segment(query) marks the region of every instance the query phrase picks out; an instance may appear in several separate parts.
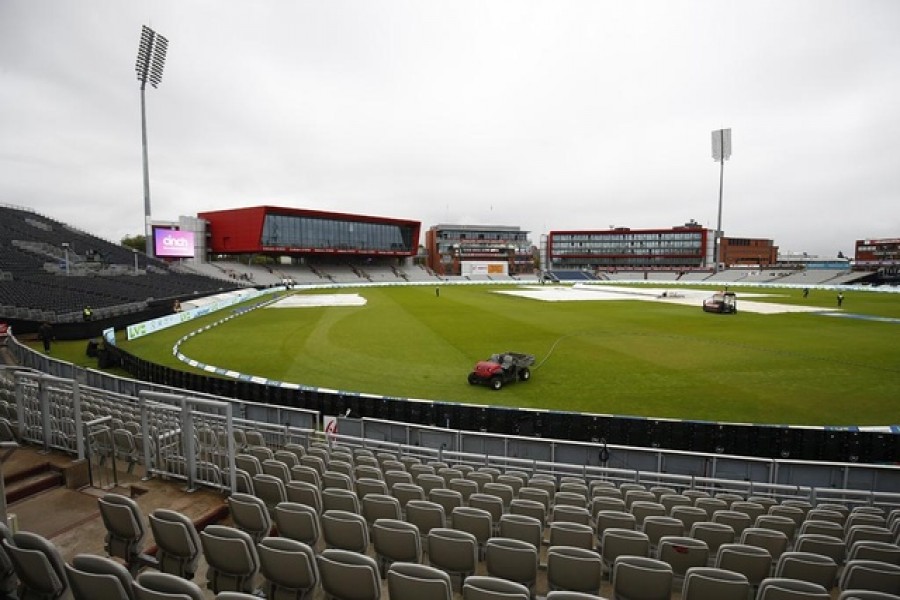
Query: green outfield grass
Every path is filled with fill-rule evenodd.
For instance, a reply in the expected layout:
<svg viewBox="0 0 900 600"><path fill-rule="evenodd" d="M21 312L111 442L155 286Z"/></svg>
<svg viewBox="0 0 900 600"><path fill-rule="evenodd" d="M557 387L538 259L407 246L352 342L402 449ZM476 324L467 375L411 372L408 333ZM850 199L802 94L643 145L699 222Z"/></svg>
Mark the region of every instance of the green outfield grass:
<svg viewBox="0 0 900 600"><path fill-rule="evenodd" d="M739 422L826 425L900 423L900 324L798 313L763 315L744 312L730 316L706 314L699 307L634 301L544 302L497 294L497 286L445 286L437 298L433 287L366 288L339 291L360 293L368 302L362 307L263 309L252 311L184 342L181 352L204 363L278 380L338 389L437 400L585 412ZM466 377L475 361L505 349L536 354L538 365L530 382L511 384L498 392L468 385ZM221 316L215 315L121 345L131 352L159 363L190 369L172 356L172 345L181 336ZM858 314L900 318L900 295L845 291L844 311ZM835 293L814 290L805 300L799 290L774 290L778 303L835 307Z"/></svg>

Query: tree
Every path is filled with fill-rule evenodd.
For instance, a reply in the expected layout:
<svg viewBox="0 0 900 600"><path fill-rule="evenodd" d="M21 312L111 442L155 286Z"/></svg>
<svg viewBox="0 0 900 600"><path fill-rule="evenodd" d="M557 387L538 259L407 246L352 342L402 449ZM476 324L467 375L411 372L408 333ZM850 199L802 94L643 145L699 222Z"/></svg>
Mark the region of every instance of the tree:
<svg viewBox="0 0 900 600"><path fill-rule="evenodd" d="M140 234L133 236L126 236L122 238L120 242L122 246L131 249L136 250L140 252L144 252L146 248L146 236L142 234Z"/></svg>

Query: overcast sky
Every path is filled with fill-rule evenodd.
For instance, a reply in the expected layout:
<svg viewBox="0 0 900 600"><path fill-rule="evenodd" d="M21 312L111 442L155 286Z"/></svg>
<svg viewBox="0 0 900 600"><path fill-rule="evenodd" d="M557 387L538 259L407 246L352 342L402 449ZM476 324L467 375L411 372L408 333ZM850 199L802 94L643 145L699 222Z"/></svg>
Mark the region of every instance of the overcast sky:
<svg viewBox="0 0 900 600"><path fill-rule="evenodd" d="M152 218L167 221L202 211L266 204L422 220L424 228L440 223L516 225L531 231L534 244L550 229L672 227L692 219L715 228L720 172L711 155L711 130L732 128L733 156L725 165L723 230L727 236L772 238L781 250L833 256L839 251L852 254L855 239L900 236L900 0L655 1L399 0L244 1L0 0L0 203L24 206L114 241L143 231L140 94L134 67L141 25L147 24L170 40L162 85L147 90Z"/></svg>

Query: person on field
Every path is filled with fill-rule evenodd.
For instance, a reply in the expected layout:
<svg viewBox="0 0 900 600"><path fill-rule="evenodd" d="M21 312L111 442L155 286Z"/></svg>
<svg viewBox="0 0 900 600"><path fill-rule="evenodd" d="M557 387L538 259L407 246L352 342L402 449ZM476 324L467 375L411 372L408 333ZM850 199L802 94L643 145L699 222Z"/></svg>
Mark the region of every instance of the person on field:
<svg viewBox="0 0 900 600"><path fill-rule="evenodd" d="M43 344L44 352L49 353L51 349L51 342L53 338L53 329L49 322L45 321L39 328L38 335L41 340Z"/></svg>
<svg viewBox="0 0 900 600"><path fill-rule="evenodd" d="M842 292L839 292L837 298L837 305L839 309L840 307L841 309L844 298Z"/></svg>

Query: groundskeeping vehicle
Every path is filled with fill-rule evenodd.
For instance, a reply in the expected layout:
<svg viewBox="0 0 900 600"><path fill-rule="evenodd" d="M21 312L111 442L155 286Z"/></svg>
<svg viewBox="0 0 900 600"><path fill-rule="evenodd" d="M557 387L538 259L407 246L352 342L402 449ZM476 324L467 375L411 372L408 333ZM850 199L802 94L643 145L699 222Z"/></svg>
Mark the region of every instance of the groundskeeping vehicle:
<svg viewBox="0 0 900 600"><path fill-rule="evenodd" d="M504 384L516 381L528 381L531 376L530 366L535 363L535 356L528 354L513 352L506 352L492 355L490 359L478 362L468 377L468 382L472 385L488 385L494 390L500 390Z"/></svg>
<svg viewBox="0 0 900 600"><path fill-rule="evenodd" d="M737 313L736 294L733 292L718 292L703 301L703 311L708 312L722 314L733 314Z"/></svg>

